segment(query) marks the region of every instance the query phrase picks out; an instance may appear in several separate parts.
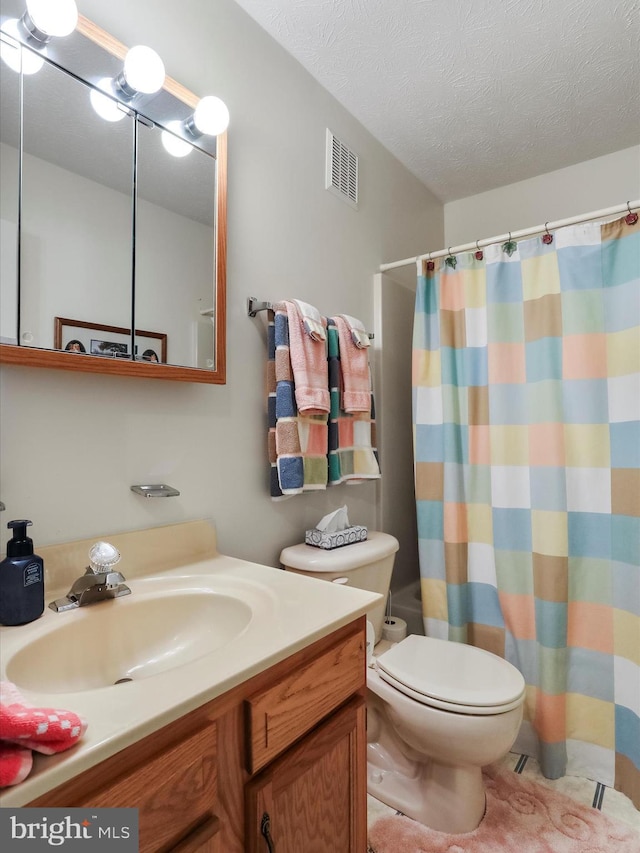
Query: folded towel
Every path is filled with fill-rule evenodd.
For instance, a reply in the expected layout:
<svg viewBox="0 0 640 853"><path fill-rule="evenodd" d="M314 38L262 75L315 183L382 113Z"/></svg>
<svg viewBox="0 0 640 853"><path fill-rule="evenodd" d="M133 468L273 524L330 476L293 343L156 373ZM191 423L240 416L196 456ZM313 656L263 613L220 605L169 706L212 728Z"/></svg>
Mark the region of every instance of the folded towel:
<svg viewBox="0 0 640 853"><path fill-rule="evenodd" d="M349 315L341 314L337 316L341 316L348 324L353 342L358 348L365 348L370 346L370 341L369 336L364 326L360 320Z"/></svg>
<svg viewBox="0 0 640 853"><path fill-rule="evenodd" d="M327 414L315 415L302 415L297 408L293 372L290 359L289 329L286 305L279 303L269 312L268 351L268 386L269 458L271 467L270 494L273 499L281 499L307 491L327 488Z"/></svg>
<svg viewBox="0 0 640 853"><path fill-rule="evenodd" d="M3 786L18 784L30 771L30 763L24 751L30 750L49 755L69 749L82 737L87 727L86 721L77 714L65 710L49 708L35 708L28 703L14 684L3 680L0 684L0 763L2 767L0 771L0 779ZM13 746L19 747L19 751L9 747Z"/></svg>
<svg viewBox="0 0 640 853"><path fill-rule="evenodd" d="M341 315L337 315L333 320L338 331L341 370L343 385L341 408L347 413L364 412L370 412L371 404L371 382L367 349L356 346L353 341L349 324Z"/></svg>
<svg viewBox="0 0 640 853"><path fill-rule="evenodd" d="M317 341L324 341L326 338L325 326L326 328L326 321L315 307L298 299L292 300L298 308L303 320L304 328L311 338Z"/></svg>
<svg viewBox="0 0 640 853"><path fill-rule="evenodd" d="M329 436L328 477L329 485L336 485L342 483L353 485L373 479L377 479L381 477L376 444L375 407L373 393L369 392L369 408L368 412L348 413L341 408L340 402L342 394L342 372L340 366L340 344L338 330L330 318L327 330L328 337L329 369L331 396L331 409L329 423Z"/></svg>
<svg viewBox="0 0 640 853"><path fill-rule="evenodd" d="M305 414L317 414L328 413L330 408L326 346L324 341L313 340L305 331L303 317L294 301L286 301L275 306L276 310L283 304L287 313L289 332L289 348L295 391L295 398L299 412Z"/></svg>

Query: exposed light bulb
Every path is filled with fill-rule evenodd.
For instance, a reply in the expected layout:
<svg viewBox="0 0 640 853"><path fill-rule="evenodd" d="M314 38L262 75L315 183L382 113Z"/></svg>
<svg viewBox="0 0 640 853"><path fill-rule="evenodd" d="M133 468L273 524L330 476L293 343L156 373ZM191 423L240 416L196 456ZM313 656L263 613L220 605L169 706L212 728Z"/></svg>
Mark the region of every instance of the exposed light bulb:
<svg viewBox="0 0 640 853"><path fill-rule="evenodd" d="M192 145L182 139L177 134L181 132L182 124L178 121L172 121L167 124L167 129L162 131L161 136L162 143L166 151L173 156L181 158L187 156L192 150Z"/></svg>
<svg viewBox="0 0 640 853"><path fill-rule="evenodd" d="M92 89L90 93L90 101L93 108L98 115L105 120L111 122L117 122L124 118L126 113L118 106L118 102L106 94L102 94L99 89L107 93L111 92L111 78L103 78L96 83L98 89Z"/></svg>
<svg viewBox="0 0 640 853"><path fill-rule="evenodd" d="M216 136L225 131L229 123L230 117L228 109L222 100L215 96L206 96L199 101L194 112L193 118L193 122L198 131L204 134Z"/></svg>
<svg viewBox="0 0 640 853"><path fill-rule="evenodd" d="M3 37L0 41L0 57L10 69L17 73L21 71L26 75L36 74L42 67L45 61L40 55L24 47L20 43L17 19L10 19L2 25Z"/></svg>
<svg viewBox="0 0 640 853"><path fill-rule="evenodd" d="M131 48L127 53L124 62L123 76L127 87L143 94L152 94L158 91L162 87L165 77L165 68L161 57L152 49L146 46L140 45Z"/></svg>
<svg viewBox="0 0 640 853"><path fill-rule="evenodd" d="M68 35L77 27L78 13L75 0L27 0L26 4L28 16L38 32L29 31L35 38L41 40L40 35L42 34L46 37L63 37Z"/></svg>

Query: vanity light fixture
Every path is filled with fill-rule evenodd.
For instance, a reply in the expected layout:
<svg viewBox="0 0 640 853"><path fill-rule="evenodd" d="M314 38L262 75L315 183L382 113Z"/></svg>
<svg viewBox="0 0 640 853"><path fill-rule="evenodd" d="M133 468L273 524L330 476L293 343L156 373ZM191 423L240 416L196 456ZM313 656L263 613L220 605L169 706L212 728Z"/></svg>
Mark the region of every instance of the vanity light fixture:
<svg viewBox="0 0 640 853"><path fill-rule="evenodd" d="M162 59L152 48L142 45L137 45L129 50L125 57L123 69L113 81L114 88L128 99L132 99L139 93L148 95L157 93L162 87L165 79L165 68Z"/></svg>
<svg viewBox="0 0 640 853"><path fill-rule="evenodd" d="M43 59L34 49L22 49L22 44L26 42L29 47L43 50L48 42L55 37L64 37L70 35L77 25L78 13L75 0L27 0L25 11L20 19L8 19L2 26L3 37L0 46L0 57L11 70L29 75L37 73L45 63Z"/></svg>
<svg viewBox="0 0 640 853"><path fill-rule="evenodd" d="M198 103L193 114L185 121L185 127L193 137L197 137L204 134L216 136L224 132L228 126L230 117L228 109L223 101L215 96L204 96Z"/></svg>
<svg viewBox="0 0 640 853"><path fill-rule="evenodd" d="M111 78L102 78L97 82L96 87L90 91L90 102L95 112L103 119L110 122L117 122L124 118L127 113L113 96L112 83Z"/></svg>
<svg viewBox="0 0 640 853"><path fill-rule="evenodd" d="M25 12L20 20L21 24L29 35L40 43L45 44L53 37L64 37L70 35L76 27L78 19L78 11L74 0L27 0Z"/></svg>
<svg viewBox="0 0 640 853"><path fill-rule="evenodd" d="M166 128L161 134L161 139L163 146L168 153L175 157L180 158L187 156L193 149L191 144L180 138L179 134L183 126L181 122L177 121L169 121Z"/></svg>

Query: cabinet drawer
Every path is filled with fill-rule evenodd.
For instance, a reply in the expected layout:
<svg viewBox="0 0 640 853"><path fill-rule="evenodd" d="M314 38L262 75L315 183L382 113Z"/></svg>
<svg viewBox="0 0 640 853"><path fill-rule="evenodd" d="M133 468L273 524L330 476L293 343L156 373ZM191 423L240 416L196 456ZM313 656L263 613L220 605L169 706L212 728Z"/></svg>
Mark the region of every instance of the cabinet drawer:
<svg viewBox="0 0 640 853"><path fill-rule="evenodd" d="M215 807L217 790L216 765L217 744L215 723L211 723L136 767L106 786L89 795L76 805L91 805L97 807L137 807L139 811L139 823L140 853L156 853L161 850L169 850L202 823L216 821L211 810Z"/></svg>
<svg viewBox="0 0 640 853"><path fill-rule="evenodd" d="M363 632L359 631L336 644L275 684L255 694L245 701L248 734L247 745L247 764L250 774L258 771L297 739L308 731L353 694L365 685L365 644Z"/></svg>

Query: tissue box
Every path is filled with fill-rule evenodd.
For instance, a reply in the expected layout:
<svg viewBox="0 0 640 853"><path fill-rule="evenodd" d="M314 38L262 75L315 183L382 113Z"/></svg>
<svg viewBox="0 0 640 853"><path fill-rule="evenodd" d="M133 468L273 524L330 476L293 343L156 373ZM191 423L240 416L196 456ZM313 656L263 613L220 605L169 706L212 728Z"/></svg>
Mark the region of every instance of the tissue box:
<svg viewBox="0 0 640 853"><path fill-rule="evenodd" d="M306 531L305 540L305 544L328 550L363 541L367 539L367 528L363 526L351 526L343 530L330 533L327 533L316 528Z"/></svg>

